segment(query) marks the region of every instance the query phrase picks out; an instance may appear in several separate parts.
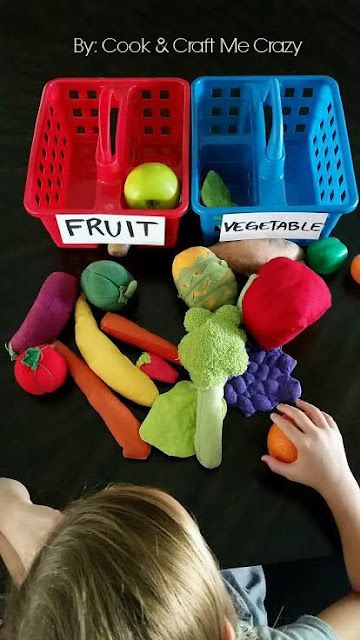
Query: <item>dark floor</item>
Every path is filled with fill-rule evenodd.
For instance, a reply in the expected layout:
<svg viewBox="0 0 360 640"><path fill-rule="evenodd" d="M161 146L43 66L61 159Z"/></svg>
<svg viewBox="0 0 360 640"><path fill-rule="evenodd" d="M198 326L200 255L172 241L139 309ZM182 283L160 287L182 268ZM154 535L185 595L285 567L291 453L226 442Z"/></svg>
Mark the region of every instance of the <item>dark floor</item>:
<svg viewBox="0 0 360 640"><path fill-rule="evenodd" d="M322 559L301 561L264 566L267 582L267 590L266 607L269 619L269 626L279 626L287 624L293 621L302 614L309 614L316 615L326 607L348 593L350 589L342 559L338 557L331 557ZM0 594L6 592L6 575L3 567L0 567ZM0 613L4 611L5 596L0 596Z"/></svg>
<svg viewBox="0 0 360 640"><path fill-rule="evenodd" d="M349 592L350 588L342 558L333 556L329 558L301 561L264 566L267 582L267 589L266 608L268 612L269 622L271 626L285 625L293 621L301 615L306 614L317 615L325 608Z"/></svg>

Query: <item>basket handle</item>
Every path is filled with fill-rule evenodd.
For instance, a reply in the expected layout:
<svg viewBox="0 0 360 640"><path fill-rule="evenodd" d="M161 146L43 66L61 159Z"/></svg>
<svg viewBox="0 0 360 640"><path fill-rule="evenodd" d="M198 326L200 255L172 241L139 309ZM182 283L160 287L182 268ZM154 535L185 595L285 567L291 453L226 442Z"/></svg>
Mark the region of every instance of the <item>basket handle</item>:
<svg viewBox="0 0 360 640"><path fill-rule="evenodd" d="M266 155L268 159L274 161L283 159L285 156L284 149L283 126L283 119L281 102L280 87L278 80L274 78L271 80L269 92L271 102L273 118L272 119L272 126L271 131L266 149Z"/></svg>
<svg viewBox="0 0 360 640"><path fill-rule="evenodd" d="M99 114L99 132L95 158L96 160L98 179L103 182L110 183L119 182L119 153L118 142L119 120L123 99L119 97L114 89L110 87L106 87L102 89L99 98L99 106L98 110ZM111 137L111 111L114 103L114 99L118 106L118 118L116 126L115 147L115 153L112 152Z"/></svg>
<svg viewBox="0 0 360 640"><path fill-rule="evenodd" d="M286 203L284 179L285 159L285 155L282 106L281 101L280 85L277 78L271 78L265 87L259 87L259 91L254 93L255 105L256 121L258 129L257 144L257 148L259 167L258 182L259 194L259 198L264 207L276 206L281 210ZM268 140L266 140L266 133L265 110L267 99L270 104L272 112L272 118L271 129Z"/></svg>
<svg viewBox="0 0 360 640"><path fill-rule="evenodd" d="M259 87L259 91L255 93L255 100L257 117L256 118L258 129L257 141L258 145L259 163L260 176L264 179L269 179L274 181L281 178L283 174L284 168L285 153L283 135L283 120L279 81L275 78L271 78L265 87ZM269 99L272 116L271 129L268 141L266 139L266 123L265 116L266 102L269 97Z"/></svg>

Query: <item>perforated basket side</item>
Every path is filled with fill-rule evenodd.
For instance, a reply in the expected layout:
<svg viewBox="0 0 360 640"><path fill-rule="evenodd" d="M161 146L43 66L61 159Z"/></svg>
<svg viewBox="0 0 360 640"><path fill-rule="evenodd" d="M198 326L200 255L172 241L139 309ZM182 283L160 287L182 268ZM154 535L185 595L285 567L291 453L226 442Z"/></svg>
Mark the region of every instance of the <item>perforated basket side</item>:
<svg viewBox="0 0 360 640"><path fill-rule="evenodd" d="M63 206L67 187L67 179L71 157L71 139L65 113L59 100L59 93L57 84L49 83L44 90L35 127L30 156L24 200L25 208L33 215L43 215Z"/></svg>

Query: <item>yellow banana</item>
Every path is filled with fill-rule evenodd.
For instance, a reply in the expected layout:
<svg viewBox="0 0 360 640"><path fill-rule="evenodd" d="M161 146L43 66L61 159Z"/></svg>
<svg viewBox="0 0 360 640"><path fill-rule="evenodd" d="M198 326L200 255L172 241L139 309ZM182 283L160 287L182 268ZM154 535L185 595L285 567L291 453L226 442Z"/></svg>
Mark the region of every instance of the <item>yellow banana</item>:
<svg viewBox="0 0 360 640"><path fill-rule="evenodd" d="M99 328L89 306L83 296L79 296L75 308L75 338L78 349L92 371L112 389L126 398L144 406L151 406L159 394L157 388L151 379L128 359Z"/></svg>

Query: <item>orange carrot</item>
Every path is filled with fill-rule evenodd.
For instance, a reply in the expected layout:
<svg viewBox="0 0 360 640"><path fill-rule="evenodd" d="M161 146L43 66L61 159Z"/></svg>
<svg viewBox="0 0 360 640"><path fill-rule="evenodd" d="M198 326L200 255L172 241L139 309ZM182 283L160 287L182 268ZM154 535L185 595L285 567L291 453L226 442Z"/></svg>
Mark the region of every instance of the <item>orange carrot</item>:
<svg viewBox="0 0 360 640"><path fill-rule="evenodd" d="M123 449L122 453L125 458L147 459L152 448L140 438L139 433L140 423L132 413L111 391L107 386L87 365L84 361L60 341L56 341L53 346L66 360L70 374L91 405L104 421L107 427L116 441Z"/></svg>
<svg viewBox="0 0 360 640"><path fill-rule="evenodd" d="M141 350L151 352L161 357L166 360L169 360L175 363L179 363L179 359L177 347L165 339L151 332L132 321L120 315L108 311L101 320L101 330L107 334L119 340L140 348Z"/></svg>

